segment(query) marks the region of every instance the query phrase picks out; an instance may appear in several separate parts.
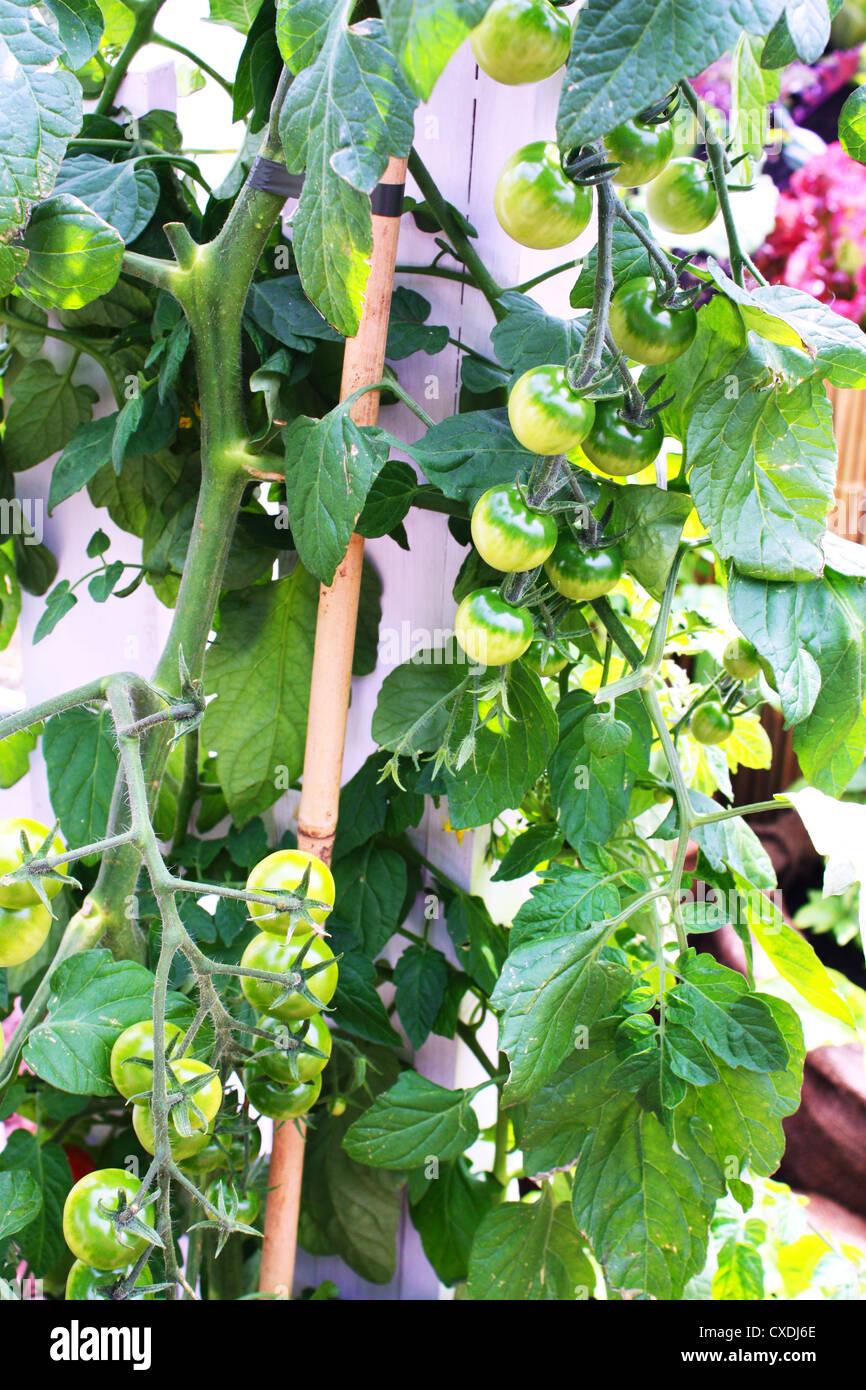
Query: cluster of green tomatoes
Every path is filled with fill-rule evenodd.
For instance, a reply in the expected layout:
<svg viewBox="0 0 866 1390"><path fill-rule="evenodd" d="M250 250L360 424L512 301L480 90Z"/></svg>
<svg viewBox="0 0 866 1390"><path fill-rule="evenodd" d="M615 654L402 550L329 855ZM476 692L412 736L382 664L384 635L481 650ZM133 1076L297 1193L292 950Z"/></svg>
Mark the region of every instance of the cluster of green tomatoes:
<svg viewBox="0 0 866 1390"><path fill-rule="evenodd" d="M320 1095L322 1074L331 1054L332 1038L322 1015L336 989L338 973L335 957L313 924L324 923L336 898L331 871L319 858L298 849L280 849L256 864L247 880L248 892L298 898L304 910L277 911L265 902L249 902L250 913L263 930L248 943L241 964L262 974L241 976L242 993L257 1012L252 1052L242 1076L246 1098L258 1113L282 1122L306 1115ZM125 1169L111 1168L89 1173L78 1181L67 1196L63 1219L64 1238L76 1258L67 1283L67 1299L106 1297L105 1290L129 1272L149 1244L141 1222L153 1228L153 1208L130 1213L141 1184ZM236 1145L228 1145L213 1131L223 1102L223 1088L218 1072L183 1048L183 1030L168 1020L164 1025L169 1117L169 1141L172 1158L195 1175L223 1166L238 1170L246 1164ZM133 1130L146 1153L155 1153L153 1108L154 1023L148 1019L126 1028L115 1041L110 1058L111 1077L119 1093L132 1105ZM205 1193L211 1205L247 1225L255 1219L259 1205L257 1192L221 1194L219 1181ZM135 1286L149 1285L150 1276L145 1265ZM268 975L295 976L289 985Z"/></svg>
<svg viewBox="0 0 866 1390"><path fill-rule="evenodd" d="M542 363L524 372L512 387L508 403L509 422L519 442L536 457L579 454L607 477L625 478L642 471L656 460L663 445L663 429L655 413L638 422L629 417L623 394L592 400L571 385L566 366ZM560 529L551 508L536 506L518 482L488 489L473 508L471 527L475 547L487 565L510 576L541 568L555 591L571 601L584 602L599 598L614 587L623 573L623 555L616 539L605 539L593 525L578 534L569 524ZM649 113L650 119L626 121L604 136L604 158L616 167L610 178L623 189L648 184L647 202L653 219L672 233L692 233L706 228L718 212L718 200L706 165L695 158L673 158L674 137L668 116ZM571 242L589 225L593 204L592 188L570 176L558 146L548 140L523 145L505 164L497 181L493 202L500 225L521 245L548 250ZM572 24L552 0L495 0L470 39L478 64L494 79L509 84L539 81L555 73L567 59L572 39ZM616 347L630 362L653 367L665 365L685 352L695 337L698 319L687 295L677 300L663 295L652 276L637 276L620 285L610 303L609 328ZM545 675L554 674L556 658L535 653L535 626L529 606L509 600L510 580L500 589L487 586L464 597L455 620L456 638L473 663L504 665L525 655Z"/></svg>

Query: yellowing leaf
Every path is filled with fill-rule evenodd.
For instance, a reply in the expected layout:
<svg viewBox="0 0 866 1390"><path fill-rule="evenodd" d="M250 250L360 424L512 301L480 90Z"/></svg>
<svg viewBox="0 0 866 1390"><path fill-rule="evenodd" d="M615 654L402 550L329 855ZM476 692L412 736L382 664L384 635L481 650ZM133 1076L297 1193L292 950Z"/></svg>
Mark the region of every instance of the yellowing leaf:
<svg viewBox="0 0 866 1390"><path fill-rule="evenodd" d="M739 765L754 769L768 769L772 762L772 745L757 713L751 712L735 718L733 732L722 746L729 765L732 771L736 771Z"/></svg>

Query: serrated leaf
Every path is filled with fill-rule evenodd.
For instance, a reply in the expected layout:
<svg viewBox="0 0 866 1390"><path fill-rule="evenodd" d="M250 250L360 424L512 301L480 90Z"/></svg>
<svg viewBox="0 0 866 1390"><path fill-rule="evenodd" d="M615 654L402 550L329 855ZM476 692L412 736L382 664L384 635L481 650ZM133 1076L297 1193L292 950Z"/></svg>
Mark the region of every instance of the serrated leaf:
<svg viewBox="0 0 866 1390"><path fill-rule="evenodd" d="M385 356L390 360L402 360L420 351L432 356L442 351L448 343L449 329L444 325L432 325L427 322L431 312L431 303L420 294L403 286L398 286L394 289L391 304Z"/></svg>
<svg viewBox="0 0 866 1390"><path fill-rule="evenodd" d="M492 330L491 339L497 358L504 368L516 375L541 362L564 365L580 349L585 333L587 318L584 314L567 320L549 314L534 300L527 295L516 291L503 293L500 300L504 313Z"/></svg>
<svg viewBox="0 0 866 1390"><path fill-rule="evenodd" d="M99 46L105 26L103 15L97 0L43 0L46 6L54 16L57 22L59 37L65 49L63 60L68 68L75 70L84 67Z"/></svg>
<svg viewBox="0 0 866 1390"><path fill-rule="evenodd" d="M382 685L372 723L372 736L380 747L393 751L400 748L407 756L435 749L439 745L447 727L450 707L456 697L456 690L467 677L467 667L455 661L450 647L425 651L424 656L430 658L407 661L388 673Z"/></svg>
<svg viewBox="0 0 866 1390"><path fill-rule="evenodd" d="M516 441L504 409L473 411L447 418L430 429L421 439L405 447L426 477L447 496L472 506L486 489L497 484L511 483L517 478L526 481L535 458Z"/></svg>
<svg viewBox="0 0 866 1390"><path fill-rule="evenodd" d="M62 712L47 721L43 734L42 747L52 805L68 845L84 845L102 838L106 834L110 805L118 766L113 722L107 710L97 712L81 707Z"/></svg>
<svg viewBox="0 0 866 1390"><path fill-rule="evenodd" d="M133 242L147 226L156 210L160 193L158 180L154 171L133 160L113 162L93 154L82 154L64 161L55 184L55 192L73 195L114 228L125 243ZM62 307L79 307L71 304Z"/></svg>
<svg viewBox="0 0 866 1390"><path fill-rule="evenodd" d="M608 530L612 533L627 532L620 544L626 569L653 597L660 598L679 545L684 525L692 510L692 502L687 494L663 490L653 485L630 483L627 487L607 486L602 488L600 504L596 509L600 515L611 502L613 506Z"/></svg>
<svg viewBox="0 0 866 1390"><path fill-rule="evenodd" d="M208 18L212 21L229 25L243 34L247 33L261 6L261 0L210 0L210 10Z"/></svg>
<svg viewBox="0 0 866 1390"><path fill-rule="evenodd" d="M403 1170L423 1165L431 1157L443 1162L464 1152L478 1137L478 1123L471 1105L471 1095L465 1090L448 1090L412 1071L404 1071L394 1086L377 1098L369 1109L349 1127L343 1142L344 1150L356 1161L388 1169Z"/></svg>
<svg viewBox="0 0 866 1390"><path fill-rule="evenodd" d="M280 132L289 171L307 173L293 223L293 250L306 293L329 321L345 335L356 334L366 287L372 243L372 224L369 195L385 171L389 157L407 157L412 142L415 101L387 44L383 24L378 20L364 20L350 26L353 0L305 0L292 4L280 0L277 11L277 37L283 58L295 77L281 111Z"/></svg>
<svg viewBox="0 0 866 1390"><path fill-rule="evenodd" d="M32 300L46 309L77 309L108 292L119 278L125 244L116 229L84 204L80 198L67 192L60 192L35 207L24 237L29 259L19 279L20 288Z"/></svg>
<svg viewBox="0 0 866 1390"><path fill-rule="evenodd" d="M561 865L554 865L543 871L542 881L533 888L530 898L521 906L514 919L510 938L512 950L532 940L578 931L615 915L620 907L619 891L614 883L606 882L603 875L584 869Z"/></svg>
<svg viewBox="0 0 866 1390"><path fill-rule="evenodd" d="M60 1145L51 1142L41 1143L36 1135L20 1129L12 1132L0 1157L0 1175L29 1175L41 1194L41 1202L30 1223L16 1232L15 1239L33 1275L39 1278L47 1275L64 1254L65 1248L61 1230L63 1203L72 1184L72 1177L66 1156Z"/></svg>
<svg viewBox="0 0 866 1390"><path fill-rule="evenodd" d="M41 1189L30 1172L22 1169L9 1172L0 1172L0 1243L4 1243L11 1236L29 1226L38 1214L42 1204Z"/></svg>
<svg viewBox="0 0 866 1390"><path fill-rule="evenodd" d="M454 946L458 964L486 993L490 993L495 986L508 950L508 939L506 929L493 922L485 903L478 896L461 893L455 895L448 904L446 916L447 930Z"/></svg>
<svg viewBox="0 0 866 1390"><path fill-rule="evenodd" d="M493 881L505 881L519 878L535 870L546 860L553 859L562 848L565 839L557 824L532 824L514 840L492 876Z"/></svg>
<svg viewBox="0 0 866 1390"><path fill-rule="evenodd" d="M16 378L11 404L7 413L4 445L7 460L13 471L23 471L36 465L68 443L80 425L89 420L97 393L88 385L73 385L68 372L60 375L49 360L41 358L26 363Z"/></svg>
<svg viewBox="0 0 866 1390"><path fill-rule="evenodd" d="M383 1002L375 987L376 972L372 961L362 948L359 937L353 929L331 919L329 925L331 949L339 956L339 975L337 989L333 1002L342 1029L367 1041L389 1047L400 1046L400 1036L391 1025Z"/></svg>
<svg viewBox="0 0 866 1390"><path fill-rule="evenodd" d="M406 860L398 851L378 846L374 841L370 841L343 857L333 866L342 921L355 930L369 959L375 959L399 925L406 895L408 882Z"/></svg>
<svg viewBox="0 0 866 1390"><path fill-rule="evenodd" d="M438 78L452 55L471 31L481 22L491 0L382 0L381 11L392 49L398 58L411 87L423 99L428 99Z"/></svg>
<svg viewBox="0 0 866 1390"><path fill-rule="evenodd" d="M305 353L312 352L317 341L340 342L341 336L327 321L305 295L300 279L297 275L285 275L258 282L252 286L246 309L256 324L288 348Z"/></svg>
<svg viewBox="0 0 866 1390"><path fill-rule="evenodd" d="M680 955L677 962L678 984L667 994L667 1011L670 1018L686 1027L718 1057L731 1066L762 1072L781 1070L788 1061L788 1050L770 1007L764 997L750 992L744 978L716 961L712 956L689 949Z"/></svg>
<svg viewBox="0 0 866 1390"><path fill-rule="evenodd" d="M751 1300L762 1300L764 1296L764 1266L760 1250L744 1242L732 1238L722 1243L717 1256L717 1267L712 1280L712 1298L717 1301L732 1300L738 1301Z"/></svg>
<svg viewBox="0 0 866 1390"><path fill-rule="evenodd" d="M205 666L205 689L219 696L209 706L202 731L206 746L216 752L219 781L235 821L240 825L269 807L298 776L302 767L318 590L315 580L299 564L289 577L229 594L221 602L221 623L217 639L208 651Z"/></svg>
<svg viewBox="0 0 866 1390"><path fill-rule="evenodd" d="M442 1003L448 981L447 961L439 950L410 943L401 954L394 971L395 1001L399 1019L413 1048L420 1048L430 1033Z"/></svg>
<svg viewBox="0 0 866 1390"><path fill-rule="evenodd" d="M471 1300L522 1301L570 1301L589 1298L595 1286L595 1275L568 1203L555 1203L550 1188L546 1186L536 1203L509 1202L487 1215L476 1233L469 1265L469 1275L465 1296Z"/></svg>
<svg viewBox="0 0 866 1390"><path fill-rule="evenodd" d="M466 1158L462 1155L439 1166L438 1175L430 1181L423 1196L410 1207L411 1219L420 1236L425 1254L443 1283L453 1285L467 1278L473 1241L482 1219L496 1202L500 1189L488 1174L474 1175Z"/></svg>

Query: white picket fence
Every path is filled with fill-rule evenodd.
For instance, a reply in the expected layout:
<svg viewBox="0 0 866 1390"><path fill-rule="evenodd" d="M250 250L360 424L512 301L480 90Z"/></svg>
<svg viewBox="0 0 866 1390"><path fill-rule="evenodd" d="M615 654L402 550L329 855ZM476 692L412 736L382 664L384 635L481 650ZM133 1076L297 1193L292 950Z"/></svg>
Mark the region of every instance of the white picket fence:
<svg viewBox="0 0 866 1390"><path fill-rule="evenodd" d="M502 284L516 285L590 247L595 237L591 229L568 250L543 253L522 249L502 232L493 213L493 187L502 163L521 143L554 135L559 78L531 87L506 88L479 73L467 43L450 63L430 102L418 111L415 136L419 152L445 195L474 222L485 261ZM21 622L22 668L20 691L0 691L9 706L33 702L111 670L152 672L171 618L145 585L133 597L97 608L86 598L44 642L33 648L30 641L44 601L25 596ZM449 629L453 621L452 584L464 553L449 535L445 517L415 511L406 522L412 549L407 553L387 538L369 543L368 552L383 581L381 633ZM384 1287L366 1283L337 1260L299 1256L298 1285L334 1279L346 1299L427 1299L445 1297L407 1215L403 1213L395 1278ZM136 545L81 493L63 503L45 523L45 539L58 558L61 577L76 579L88 566L84 547L98 525L112 537L112 555L136 560ZM430 277L401 275L398 280L423 294L432 304L431 323L448 323L453 338L482 351L488 349L492 315L481 295L459 283ZM206 0L171 0L160 20L160 31L196 50L223 72L231 72L241 39L230 31L204 22ZM419 353L398 365L401 382L435 419L445 418L457 409L460 349L451 345L434 359ZM443 828L442 813L430 809L415 836L420 850L455 880L469 887L482 836L457 837ZM175 107L174 70L165 49L148 48L120 92L133 115L159 105ZM234 143L225 95L209 84L208 90L178 102L179 118L189 143L210 148ZM389 669L381 665L374 674L354 683L346 749L345 778L351 776L373 749L369 731L379 687ZM482 1078L478 1064L464 1048L432 1035L414 1058L419 1071L443 1085L467 1085ZM48 821L51 814L44 774L38 766L21 784L0 794L0 815L24 814ZM430 263L432 241L404 217L398 261L409 265ZM535 293L548 310L566 315L573 273L546 281ZM383 411L383 425L408 441L422 433L417 420L402 406ZM34 500L47 498L53 459L18 480ZM274 811L278 830L290 821L292 800ZM451 955L445 924L435 928L436 943ZM209 178L219 178L219 159L201 160ZM485 1108L482 1096L481 1125L492 1123L492 1096ZM99 383L82 359L79 378ZM114 407L107 398L98 409L105 413ZM58 344L56 358L63 361L67 351Z"/></svg>

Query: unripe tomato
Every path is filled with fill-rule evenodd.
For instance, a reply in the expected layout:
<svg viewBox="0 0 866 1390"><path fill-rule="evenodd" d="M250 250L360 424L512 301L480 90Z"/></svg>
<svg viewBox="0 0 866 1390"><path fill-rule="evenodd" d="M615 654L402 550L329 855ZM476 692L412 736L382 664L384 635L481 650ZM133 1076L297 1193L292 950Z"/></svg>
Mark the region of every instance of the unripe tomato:
<svg viewBox="0 0 866 1390"><path fill-rule="evenodd" d="M483 71L496 80L507 85L516 85L540 81L554 74L566 61L570 48L572 32L570 21L564 13L544 0L494 0L484 18L470 36L471 47L476 60Z"/></svg>
<svg viewBox="0 0 866 1390"><path fill-rule="evenodd" d="M314 1014L307 1019L293 1024L265 1015L257 1020L257 1026L268 1034L268 1039L257 1036L253 1038L253 1050L256 1055L256 1070L264 1072L279 1083L293 1085L300 1081L308 1081L321 1073L327 1064L332 1048L331 1032L321 1014ZM321 1057L292 1045L304 1042L326 1055ZM294 1059L294 1073L291 1067Z"/></svg>
<svg viewBox="0 0 866 1390"><path fill-rule="evenodd" d="M526 652L523 659L528 666L539 675L546 677L551 677L557 674L569 664L567 657L563 656L547 639L538 639L533 640Z"/></svg>
<svg viewBox="0 0 866 1390"><path fill-rule="evenodd" d="M233 1214L234 1220L241 1224L252 1225L258 1214L260 1206L259 1194L254 1190L250 1190L245 1193L234 1192L235 1200ZM230 1186L218 1180L209 1186L205 1195L213 1206L220 1210L220 1195L223 1194L223 1206L227 1213L233 1210L232 1192ZM212 1221L216 1219L206 1212L207 1219Z"/></svg>
<svg viewBox="0 0 866 1390"><path fill-rule="evenodd" d="M557 527L553 517L529 507L522 497L516 484L491 487L479 499L472 512L471 533L476 549L488 565L503 572L526 571L537 567L552 553L557 537Z"/></svg>
<svg viewBox="0 0 866 1390"><path fill-rule="evenodd" d="M647 125L634 118L616 127L604 137L605 152L610 159L618 162L620 167L611 180L620 187L635 187L647 183L656 178L670 161L673 150L673 132L670 124Z"/></svg>
<svg viewBox="0 0 866 1390"><path fill-rule="evenodd" d="M709 175L708 166L701 161L688 157L679 157L670 161L650 186L647 193L647 207L651 218L659 225L672 233L691 234L701 231L713 221L718 211L718 197Z"/></svg>
<svg viewBox="0 0 866 1390"><path fill-rule="evenodd" d="M730 641L725 647L723 655L723 664L726 671L729 675L736 679L745 681L753 678L761 673L761 664L755 647L746 639L741 636Z"/></svg>
<svg viewBox="0 0 866 1390"><path fill-rule="evenodd" d="M184 1169L196 1173L205 1173L220 1169L239 1172L243 1170L246 1160L245 1145L242 1137L223 1130L219 1132L209 1132L206 1143L193 1155L184 1162ZM261 1148L261 1134L258 1128L254 1126L249 1129L249 1157L250 1163L256 1158Z"/></svg>
<svg viewBox="0 0 866 1390"><path fill-rule="evenodd" d="M478 711L479 721L487 731L500 735L504 735L510 726L512 720L501 710L488 720L487 717L494 708L494 701L481 699L478 702Z"/></svg>
<svg viewBox="0 0 866 1390"><path fill-rule="evenodd" d="M628 476L638 472L655 461L662 447L664 431L657 417L645 428L626 420L620 412L624 404L624 398L619 398L600 400L595 403L595 417L592 428L580 447L584 453L603 472L612 476Z"/></svg>
<svg viewBox="0 0 866 1390"><path fill-rule="evenodd" d="M128 1206L134 1201L141 1186L140 1182L124 1169L111 1168L98 1170L82 1178L72 1187L65 1200L63 1214L63 1234L67 1245L77 1259L98 1270L114 1270L128 1267L136 1261L148 1244L145 1237L117 1227L99 1208L104 1207L115 1211L119 1209L119 1193L123 1193ZM153 1207L148 1205L140 1214L145 1223L153 1227L155 1217Z"/></svg>
<svg viewBox="0 0 866 1390"><path fill-rule="evenodd" d="M512 605L502 598L497 589L491 587L477 590L466 596L459 605L455 619L455 635L460 646L473 662L490 666L510 663L523 655L532 640L534 629L531 613L526 607Z"/></svg>
<svg viewBox="0 0 866 1390"><path fill-rule="evenodd" d="M655 284L650 275L629 280L616 291L611 302L609 324L616 346L629 357L645 365L659 365L670 362L684 353L693 341L697 328L697 317L692 306L672 309L661 304Z"/></svg>
<svg viewBox="0 0 866 1390"><path fill-rule="evenodd" d="M191 1101L203 1115L196 1115L190 1105L189 1124L193 1134L187 1136L179 1132L174 1118L175 1107L169 1111L169 1140L172 1157L179 1162L197 1153L206 1143L222 1101L223 1091L219 1076L213 1073L191 1096ZM153 1155L155 1138L153 1117L150 1102L133 1105L133 1127L144 1149ZM190 1056L171 1063L171 1069L179 1083L191 1080L197 1076L203 1076L214 1070L205 1063Z"/></svg>
<svg viewBox="0 0 866 1390"><path fill-rule="evenodd" d="M283 985L248 976L241 976L242 990L249 1003L258 1011L287 1021L308 1018L330 1003L337 986L338 970L331 949L323 938L313 933L296 933L288 944L269 933L262 933L249 942L240 961L244 967L278 973L285 973L327 963L325 968L306 978L306 986L319 1003L315 1004L295 990L287 995ZM301 950L309 944L300 962Z"/></svg>
<svg viewBox="0 0 866 1390"><path fill-rule="evenodd" d="M285 1087L274 1080L267 1074L248 1067L244 1073L244 1086L251 1105L260 1114L279 1121L283 1121L304 1115L312 1108L320 1094L322 1082L321 1076Z"/></svg>
<svg viewBox="0 0 866 1390"><path fill-rule="evenodd" d="M16 966L32 958L41 948L49 934L52 920L50 911L39 901L16 910L0 909L0 967Z"/></svg>
<svg viewBox="0 0 866 1390"><path fill-rule="evenodd" d="M725 741L733 733L734 721L729 712L717 701L708 700L697 706L691 716L690 723L691 732L697 741L705 745L717 745Z"/></svg>
<svg viewBox="0 0 866 1390"><path fill-rule="evenodd" d="M546 364L531 368L521 375L511 391L508 402L509 423L518 441L531 452L540 455L564 454L582 442L592 427L596 410L592 402L576 394L570 387L564 366Z"/></svg>
<svg viewBox="0 0 866 1390"><path fill-rule="evenodd" d="M154 1053L154 1029L152 1020L146 1020L130 1026L123 1031L113 1045L110 1061L111 1078L116 1088L126 1099L144 1092L150 1092L153 1088L153 1068L144 1064L149 1061L152 1065ZM167 1022L165 1026L164 1037L166 1048L174 1038L182 1037L182 1031L177 1025ZM140 1058L142 1062L133 1062L132 1058Z"/></svg>
<svg viewBox="0 0 866 1390"><path fill-rule="evenodd" d="M552 557L545 563L545 570L553 587L567 597L575 601L588 601L604 595L614 587L621 577L623 569L623 560L620 548L615 544L608 547L584 546L568 534L562 534Z"/></svg>
<svg viewBox="0 0 866 1390"><path fill-rule="evenodd" d="M109 1296L111 1288L123 1279L125 1271L121 1269L101 1270L91 1267L78 1258L71 1267L66 1282L65 1297L66 1301L111 1301ZM136 1280L135 1288L149 1286L154 1282L149 1266L145 1265ZM151 1293L144 1294L133 1292L124 1301L154 1300L155 1295Z"/></svg>
<svg viewBox="0 0 866 1390"><path fill-rule="evenodd" d="M577 184L563 173L558 146L552 142L536 141L521 147L507 160L498 177L494 193L494 208L501 227L519 244L535 249L551 249L563 246L576 239L589 223L592 211L592 190Z"/></svg>
<svg viewBox="0 0 866 1390"><path fill-rule="evenodd" d="M247 890L262 893L269 892L291 894L296 891L308 867L310 874L306 897L325 903L326 907L309 909L309 916L319 924L325 921L335 901L335 883L329 867L318 857L300 849L283 849L273 852L253 867L246 884ZM284 938L293 921L306 931L302 918L286 913L274 913L268 906L251 901L248 905L251 916L259 921L260 929Z"/></svg>
<svg viewBox="0 0 866 1390"><path fill-rule="evenodd" d="M22 832L26 836L31 853L36 853L50 832L49 827L26 817L13 817L0 821L0 878L16 869L24 862L20 841ZM0 906L9 909L17 909L40 904L39 895L29 882L22 881L0 887ZM63 886L59 880L44 877L42 881L47 896L53 899ZM56 835L45 851L46 855L58 855L64 852L65 846L61 838Z"/></svg>

